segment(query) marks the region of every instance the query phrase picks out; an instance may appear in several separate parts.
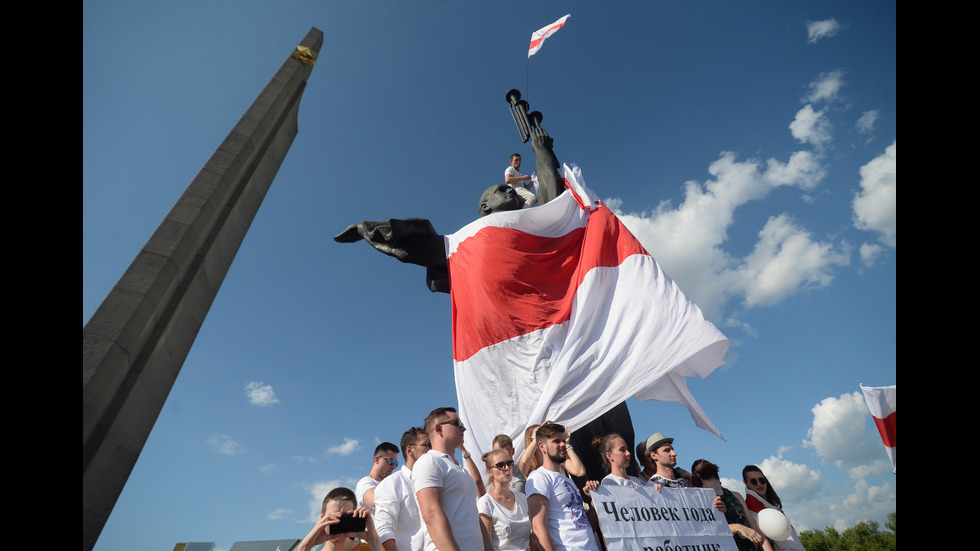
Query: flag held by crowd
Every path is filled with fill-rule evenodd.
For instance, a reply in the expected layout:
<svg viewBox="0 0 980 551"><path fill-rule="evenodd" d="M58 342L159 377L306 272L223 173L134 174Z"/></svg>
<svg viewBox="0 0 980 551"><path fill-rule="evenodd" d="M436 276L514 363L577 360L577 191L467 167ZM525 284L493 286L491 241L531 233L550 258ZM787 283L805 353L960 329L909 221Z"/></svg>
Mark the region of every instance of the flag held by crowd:
<svg viewBox="0 0 980 551"><path fill-rule="evenodd" d="M637 399L671 401L686 405L698 426L722 436L687 389L685 377L705 377L722 364L730 342L660 268L658 264L621 222L585 185L579 167L564 166L567 190L554 201L529 209L495 213L476 220L446 238L451 287L453 350L459 414L466 426L466 450L483 453L496 434L510 434L520 454L525 427L549 419L564 423L573 432L633 395Z"/></svg>
<svg viewBox="0 0 980 551"><path fill-rule="evenodd" d="M893 473L897 472L896 455L896 385L877 387L867 387L860 383L867 405L877 427L888 455L893 466Z"/></svg>
<svg viewBox="0 0 980 551"><path fill-rule="evenodd" d="M558 30L564 26L565 22L571 15L567 14L553 23L538 30L532 33L531 40L528 52L528 58L537 53L540 49L544 41Z"/></svg>

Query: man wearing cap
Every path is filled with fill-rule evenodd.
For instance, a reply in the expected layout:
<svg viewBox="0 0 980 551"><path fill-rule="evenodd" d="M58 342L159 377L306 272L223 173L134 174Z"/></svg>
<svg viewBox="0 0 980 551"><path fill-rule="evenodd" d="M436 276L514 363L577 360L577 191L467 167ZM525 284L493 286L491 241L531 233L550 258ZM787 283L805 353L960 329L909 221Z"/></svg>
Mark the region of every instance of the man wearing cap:
<svg viewBox="0 0 980 551"><path fill-rule="evenodd" d="M675 473L677 455L672 445L674 439L665 437L660 431L648 437L646 444L647 453L656 469L655 473L649 478L648 484L653 484L659 493L661 487L676 488L688 488L689 484L680 476ZM713 504L716 509L723 514L727 509L720 496L716 496Z"/></svg>

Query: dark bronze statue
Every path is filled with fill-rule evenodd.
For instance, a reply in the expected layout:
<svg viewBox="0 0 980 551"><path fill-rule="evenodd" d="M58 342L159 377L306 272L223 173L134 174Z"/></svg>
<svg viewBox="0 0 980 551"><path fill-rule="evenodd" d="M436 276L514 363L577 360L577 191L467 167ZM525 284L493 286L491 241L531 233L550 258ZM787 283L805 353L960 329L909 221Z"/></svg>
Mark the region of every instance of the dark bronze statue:
<svg viewBox="0 0 980 551"><path fill-rule="evenodd" d="M449 293L450 287L444 237L436 232L429 219L409 218L376 222L366 221L351 225L334 237L335 241L344 243L355 242L363 239L376 249L403 262L426 267L426 281L430 291ZM535 167L538 179L537 204L542 205L556 199L565 189L558 160L553 150L554 141L540 124L543 118L540 112L527 113L527 102L521 100L518 90L510 90L506 97L524 142L530 139L535 157ZM582 428L573 432L570 440L586 467L587 475L577 480L581 488L585 480L599 480L604 476L601 456L591 444L594 437L617 431L625 439L630 450L634 445L634 431L627 405L623 402ZM524 200L506 183L490 185L479 198L478 211L481 217L496 212L518 210L524 207ZM637 474L636 466L630 465L630 474ZM542 422L545 420L528 420L532 422Z"/></svg>
<svg viewBox="0 0 980 551"><path fill-rule="evenodd" d="M385 222L366 221L348 226L344 231L334 237L334 241L348 243L363 239L376 249L403 262L420 265L426 268L426 281L430 291L449 293L449 278L443 236L438 234L428 220L417 218L391 219ZM561 166L553 151L553 140L540 124L529 128L538 177L537 204L542 205L558 197L564 190L563 179L559 172ZM478 210L481 217L491 213L522 209L525 201L508 185L501 183L489 186L480 197ZM531 120L538 123L543 119L539 115Z"/></svg>

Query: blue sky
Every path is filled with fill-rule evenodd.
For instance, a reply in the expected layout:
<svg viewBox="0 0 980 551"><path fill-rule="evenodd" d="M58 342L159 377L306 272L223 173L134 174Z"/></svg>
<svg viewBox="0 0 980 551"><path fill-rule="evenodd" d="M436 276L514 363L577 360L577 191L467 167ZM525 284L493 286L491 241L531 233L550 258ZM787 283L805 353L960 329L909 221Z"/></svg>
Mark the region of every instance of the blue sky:
<svg viewBox="0 0 980 551"><path fill-rule="evenodd" d="M376 443L394 441L435 407L457 404L452 373L449 297L426 290L423 269L399 263L361 244L337 244L331 237L354 221L428 217L440 233L451 233L472 220L481 190L501 180L510 152L534 159L529 144L522 144L503 98L516 87L543 116L560 161L579 164L590 187L618 213L662 267L732 341L725 365L688 385L725 440L696 427L682 405L629 400L637 437L660 431L674 438L682 467L707 457L737 491L744 464L760 464L779 492L796 529L844 528L864 519L882 522L896 507L897 482L858 387L896 384L896 3L883 1L609 2L295 1L176 1L165 4L86 0L83 7L83 325L190 182L300 40L315 26L324 32L324 43L300 105L298 136L255 218L95 550L171 549L176 542L209 541L226 550L236 541L304 537L328 488L353 483L368 472ZM569 21L529 62L526 53L531 33L568 13Z"/></svg>

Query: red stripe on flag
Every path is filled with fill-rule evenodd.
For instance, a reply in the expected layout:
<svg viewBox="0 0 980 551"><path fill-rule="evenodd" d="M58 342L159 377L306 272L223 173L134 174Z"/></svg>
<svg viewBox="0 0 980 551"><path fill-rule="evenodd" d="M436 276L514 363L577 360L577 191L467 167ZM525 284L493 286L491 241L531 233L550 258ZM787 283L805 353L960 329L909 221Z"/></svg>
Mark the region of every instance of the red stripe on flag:
<svg viewBox="0 0 980 551"><path fill-rule="evenodd" d="M896 448L896 412L893 412L884 419L872 416L880 434L885 447Z"/></svg>
<svg viewBox="0 0 980 551"><path fill-rule="evenodd" d="M563 27L564 23L554 25L548 28L544 35L538 38L531 41L530 44L529 49L533 49L547 38L552 34L562 27Z"/></svg>
<svg viewBox="0 0 980 551"><path fill-rule="evenodd" d="M451 280L453 331L453 353L455 361L464 361L484 347L568 321L576 291L587 273L597 267L616 267L633 254L648 254L618 218L603 205L590 214L586 227L577 229L559 237L540 237L510 228L486 227L462 241L448 260ZM457 308L457 304L466 304L466 308Z"/></svg>
<svg viewBox="0 0 980 551"><path fill-rule="evenodd" d="M747 495L745 498L745 502L749 509L753 512L757 513L766 508L766 505L759 500L755 497L751 495Z"/></svg>

